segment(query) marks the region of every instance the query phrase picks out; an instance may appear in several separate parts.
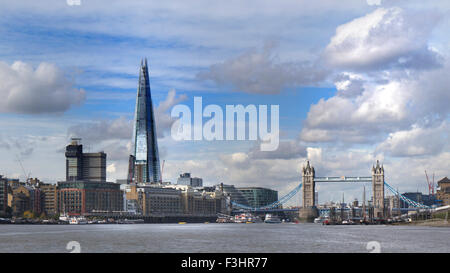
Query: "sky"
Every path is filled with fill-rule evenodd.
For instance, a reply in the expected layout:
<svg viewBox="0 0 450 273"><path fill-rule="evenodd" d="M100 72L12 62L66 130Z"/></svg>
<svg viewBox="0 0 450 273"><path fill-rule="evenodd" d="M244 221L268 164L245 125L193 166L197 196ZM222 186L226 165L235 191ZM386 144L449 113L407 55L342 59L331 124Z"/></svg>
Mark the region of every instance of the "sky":
<svg viewBox="0 0 450 273"><path fill-rule="evenodd" d="M301 182L301 169L308 159L316 169L316 176L370 176L371 167L378 160L384 165L386 181L402 192L417 190L427 192L425 170L437 180L449 175L450 152L449 148L450 56L450 2L446 1L384 0L313 1L293 0L267 1L119 1L81 0L79 6L63 0L22 1L0 1L0 167L0 174L22 179L29 175L51 183L66 179L64 150L71 137L81 137L85 152L105 151L107 155L107 180L125 179L132 142L132 127L140 62L145 56L148 60L152 96L155 110L160 158L164 161L163 180L175 182L180 173L189 172L194 176L203 178L205 186L220 183L248 186L268 187L279 191L279 196L286 194ZM175 141L169 134L174 120L169 113L176 104L193 105L194 97L202 97L204 105L215 104L225 109L225 105L279 105L280 143L276 151L260 152L260 141ZM318 184L319 202L341 200L344 192L346 201L362 198L362 185ZM298 205L300 198L296 197L289 204Z"/></svg>

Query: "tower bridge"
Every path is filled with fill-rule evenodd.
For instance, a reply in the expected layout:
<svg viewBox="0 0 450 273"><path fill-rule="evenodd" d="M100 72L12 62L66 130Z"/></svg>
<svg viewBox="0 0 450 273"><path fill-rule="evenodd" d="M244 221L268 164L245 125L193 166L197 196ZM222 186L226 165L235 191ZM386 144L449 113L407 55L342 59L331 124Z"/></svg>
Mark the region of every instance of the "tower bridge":
<svg viewBox="0 0 450 273"><path fill-rule="evenodd" d="M374 217L380 218L384 218L385 214L385 205L384 201L385 195L385 187L394 194L414 208L430 208L427 206L416 202L402 195L386 182L385 177L384 168L377 159L376 165L373 165L371 172L371 176L342 176L316 177L314 168L308 160L301 172L302 178L301 183L287 194L271 204L257 208L251 207L234 202L231 203L234 207L243 210L258 212L269 211L281 211L281 205L288 201L299 192L301 192L302 200L302 205L299 211L300 218L309 221L318 215L319 211L315 208L315 187L316 183L372 183L372 200Z"/></svg>

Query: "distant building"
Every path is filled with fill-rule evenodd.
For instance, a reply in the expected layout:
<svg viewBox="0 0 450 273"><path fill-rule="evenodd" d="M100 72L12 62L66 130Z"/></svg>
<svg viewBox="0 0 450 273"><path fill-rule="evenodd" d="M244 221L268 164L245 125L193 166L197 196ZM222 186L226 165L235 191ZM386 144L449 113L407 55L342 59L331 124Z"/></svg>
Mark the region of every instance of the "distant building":
<svg viewBox="0 0 450 273"><path fill-rule="evenodd" d="M27 183L23 182L20 182L19 179L15 179L5 178L7 181L8 185L11 191L12 190L13 190L19 187L19 186L23 186Z"/></svg>
<svg viewBox="0 0 450 273"><path fill-rule="evenodd" d="M202 178L193 177L192 178L190 173L183 173L185 174L180 174L180 176L177 180L177 184L182 185L188 185L192 187L201 187L203 186L203 182Z"/></svg>
<svg viewBox="0 0 450 273"><path fill-rule="evenodd" d="M22 216L26 211L34 213L35 216L39 216L42 212L42 205L43 201L40 189L27 185L22 185L12 190L12 212L14 216Z"/></svg>
<svg viewBox="0 0 450 273"><path fill-rule="evenodd" d="M258 187L241 187L237 189L244 195L244 197L247 199L250 206L255 208L265 206L277 201L278 199L278 192L274 190L266 188Z"/></svg>
<svg viewBox="0 0 450 273"><path fill-rule="evenodd" d="M437 198L437 199L442 201L442 205L444 206L446 205L450 205L450 179L449 179L446 177L445 177L437 182L438 185Z"/></svg>
<svg viewBox="0 0 450 273"><path fill-rule="evenodd" d="M230 202L232 202L237 203L246 206L250 206L250 205L247 199L243 194L241 191L234 187L234 185L220 184L215 187L221 187L224 194L230 197Z"/></svg>
<svg viewBox="0 0 450 273"><path fill-rule="evenodd" d="M141 185L132 184L127 186L126 191L127 212L135 212L147 216L178 216L182 215L197 216L214 216L218 213L226 211L226 204L224 196L221 192L216 191L212 192L197 188L195 189L188 185L157 184L148 185L140 184Z"/></svg>
<svg viewBox="0 0 450 273"><path fill-rule="evenodd" d="M123 211L123 195L119 184L107 182L71 181L58 182L58 209L60 213L66 213L70 215L82 215L96 211L103 211L107 212L118 211Z"/></svg>
<svg viewBox="0 0 450 273"><path fill-rule="evenodd" d="M437 201L436 196L430 195L426 195L420 192L405 192L407 193L403 193L402 195L414 201L427 206L431 206L437 203ZM400 204L401 208L407 208L411 206L406 202L402 200L400 200Z"/></svg>
<svg viewBox="0 0 450 273"><path fill-rule="evenodd" d="M86 181L101 182L106 182L106 154L103 152L99 152L97 153L83 153L83 167L82 169L83 177L82 179Z"/></svg>
<svg viewBox="0 0 450 273"><path fill-rule="evenodd" d="M54 215L58 213L58 192L57 185L53 184L41 183L43 182L39 183L39 188L41 191L42 196L43 194L43 200L42 209L44 213L48 216Z"/></svg>
<svg viewBox="0 0 450 273"><path fill-rule="evenodd" d="M104 152L92 153L83 153L83 146L79 143L79 139L74 138L68 146L66 146L66 181L81 181L106 182L106 155Z"/></svg>
<svg viewBox="0 0 450 273"><path fill-rule="evenodd" d="M7 212L8 202L8 181L0 175L0 216L6 216Z"/></svg>

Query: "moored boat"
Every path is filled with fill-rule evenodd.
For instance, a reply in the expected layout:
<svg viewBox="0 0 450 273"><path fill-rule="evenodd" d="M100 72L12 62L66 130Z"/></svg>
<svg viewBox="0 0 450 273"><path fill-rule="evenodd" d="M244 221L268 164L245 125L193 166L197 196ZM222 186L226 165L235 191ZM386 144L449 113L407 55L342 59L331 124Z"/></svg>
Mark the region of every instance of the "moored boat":
<svg viewBox="0 0 450 273"><path fill-rule="evenodd" d="M281 223L281 221L279 217L275 215L270 214L266 214L264 222L267 223Z"/></svg>
<svg viewBox="0 0 450 273"><path fill-rule="evenodd" d="M88 224L88 221L82 216L78 217L74 217L70 218L69 224Z"/></svg>

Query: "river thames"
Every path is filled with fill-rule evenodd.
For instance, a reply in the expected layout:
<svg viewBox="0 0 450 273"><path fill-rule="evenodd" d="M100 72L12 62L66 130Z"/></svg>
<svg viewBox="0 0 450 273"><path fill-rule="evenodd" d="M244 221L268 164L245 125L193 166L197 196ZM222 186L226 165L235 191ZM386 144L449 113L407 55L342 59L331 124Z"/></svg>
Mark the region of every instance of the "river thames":
<svg viewBox="0 0 450 273"><path fill-rule="evenodd" d="M319 224L214 224L141 224L121 225L117 224L97 225L0 225L0 252L57 252L66 253L73 249L70 244L79 244L81 253L106 252L143 252L192 253L227 252L231 253L244 252L262 253L295 252L365 253L373 251L373 244L381 252L450 252L450 228L407 226L323 226Z"/></svg>

